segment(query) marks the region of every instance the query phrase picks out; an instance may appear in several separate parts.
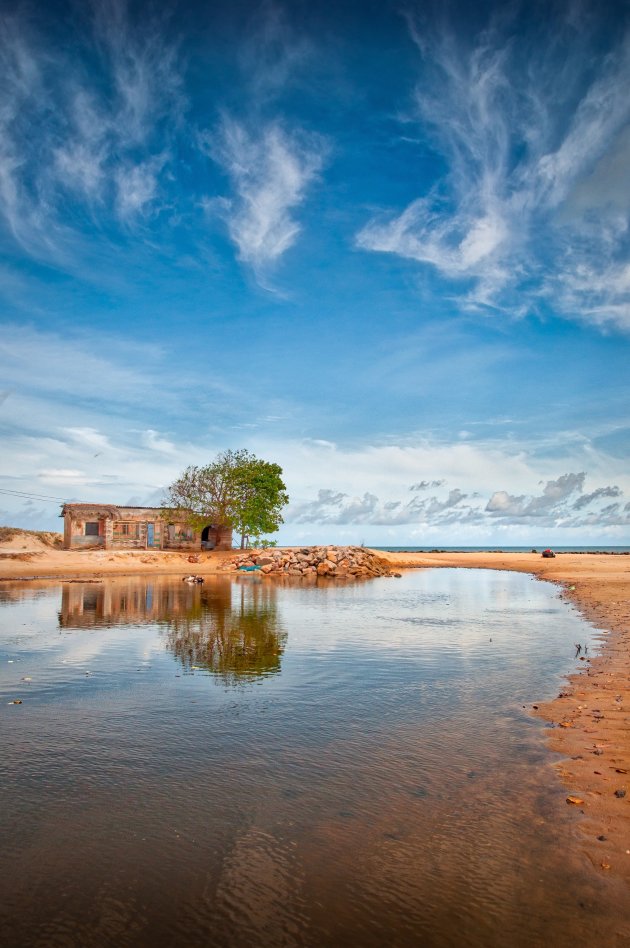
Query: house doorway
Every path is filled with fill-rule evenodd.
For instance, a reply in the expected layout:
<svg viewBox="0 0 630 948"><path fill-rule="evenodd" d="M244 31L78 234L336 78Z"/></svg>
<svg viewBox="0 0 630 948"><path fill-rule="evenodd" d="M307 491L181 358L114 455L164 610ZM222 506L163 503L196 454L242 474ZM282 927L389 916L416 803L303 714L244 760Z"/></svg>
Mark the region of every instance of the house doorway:
<svg viewBox="0 0 630 948"><path fill-rule="evenodd" d="M205 550L211 550L215 548L216 544L216 529L213 525L208 525L203 528L201 535L201 547Z"/></svg>

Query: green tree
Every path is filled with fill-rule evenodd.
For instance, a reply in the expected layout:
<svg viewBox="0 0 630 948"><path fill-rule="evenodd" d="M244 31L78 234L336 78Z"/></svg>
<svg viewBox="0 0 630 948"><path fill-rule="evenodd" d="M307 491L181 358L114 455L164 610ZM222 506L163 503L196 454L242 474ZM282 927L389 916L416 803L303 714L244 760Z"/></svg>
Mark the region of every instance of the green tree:
<svg viewBox="0 0 630 948"><path fill-rule="evenodd" d="M259 459L249 451L243 449L236 451L229 450L219 454L213 462L203 467L190 466L169 486L163 506L166 517L182 519L198 530L210 522L237 530L241 538L241 549L250 541L276 531L283 521L281 511L289 499L282 477L282 469L279 465Z"/></svg>

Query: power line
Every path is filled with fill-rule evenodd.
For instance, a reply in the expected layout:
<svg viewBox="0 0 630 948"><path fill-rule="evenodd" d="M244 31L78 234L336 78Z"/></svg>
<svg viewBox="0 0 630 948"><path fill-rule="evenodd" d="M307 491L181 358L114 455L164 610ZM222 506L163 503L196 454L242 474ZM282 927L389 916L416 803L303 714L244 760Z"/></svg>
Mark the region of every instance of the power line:
<svg viewBox="0 0 630 948"><path fill-rule="evenodd" d="M44 495L14 490L0 488L0 493L25 498L38 500L53 501L64 503L66 502L65 498L54 497L50 495Z"/></svg>

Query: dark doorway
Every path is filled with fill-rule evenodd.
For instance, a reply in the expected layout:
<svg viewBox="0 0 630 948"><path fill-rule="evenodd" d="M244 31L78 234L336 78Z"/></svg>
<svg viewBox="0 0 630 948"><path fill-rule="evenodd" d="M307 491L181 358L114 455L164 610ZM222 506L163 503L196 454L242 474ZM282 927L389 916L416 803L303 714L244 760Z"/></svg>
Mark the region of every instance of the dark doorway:
<svg viewBox="0 0 630 948"><path fill-rule="evenodd" d="M204 527L201 534L201 548L207 550L214 549L216 545L216 527L209 525Z"/></svg>

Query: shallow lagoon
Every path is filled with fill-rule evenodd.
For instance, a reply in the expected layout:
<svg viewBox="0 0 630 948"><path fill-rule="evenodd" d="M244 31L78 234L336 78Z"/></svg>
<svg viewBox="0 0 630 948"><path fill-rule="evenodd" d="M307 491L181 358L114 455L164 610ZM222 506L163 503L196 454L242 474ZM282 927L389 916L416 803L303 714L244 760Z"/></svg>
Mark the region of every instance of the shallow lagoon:
<svg viewBox="0 0 630 948"><path fill-rule="evenodd" d="M575 643L589 644L594 632L551 587L517 573L442 569L352 585L276 585L259 577L219 579L194 588L170 579L53 583L3 583L0 587L0 725L3 731L0 878L2 935L16 946L263 946L290 945L590 946L615 932L614 894L607 881L571 854L576 815L566 807L540 725L521 706L554 694L574 665Z"/></svg>

